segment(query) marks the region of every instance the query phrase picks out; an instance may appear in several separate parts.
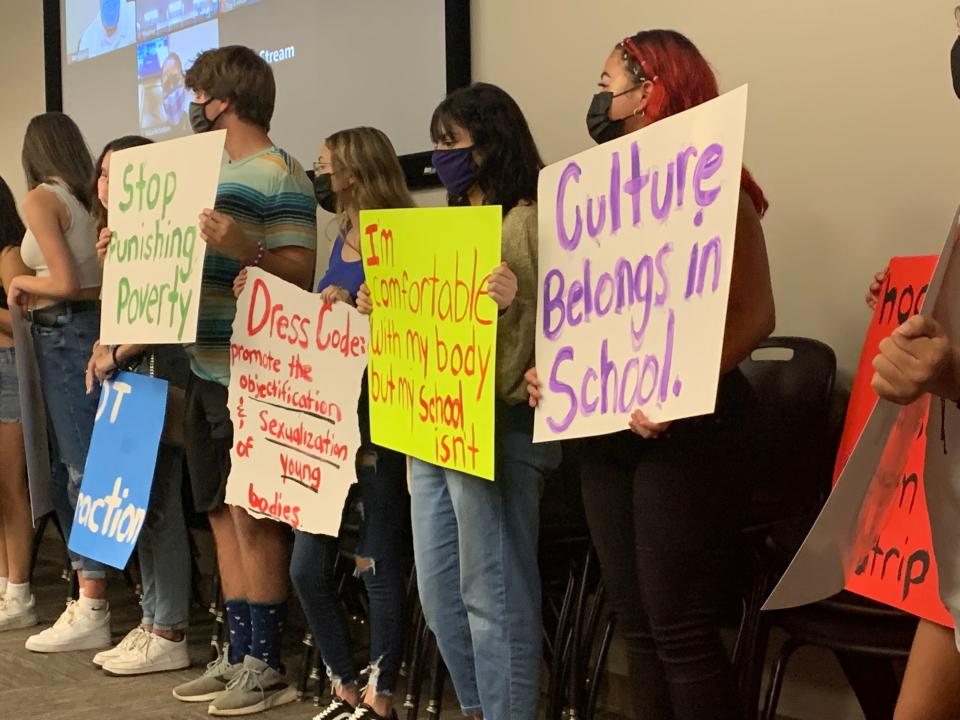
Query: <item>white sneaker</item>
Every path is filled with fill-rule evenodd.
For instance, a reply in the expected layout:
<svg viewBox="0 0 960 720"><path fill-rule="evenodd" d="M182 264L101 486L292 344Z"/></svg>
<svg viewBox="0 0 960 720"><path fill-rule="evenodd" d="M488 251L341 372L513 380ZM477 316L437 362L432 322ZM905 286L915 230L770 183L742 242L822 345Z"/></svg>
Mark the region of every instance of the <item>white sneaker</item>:
<svg viewBox="0 0 960 720"><path fill-rule="evenodd" d="M127 650L107 659L102 668L104 674L111 676L125 676L140 675L186 669L191 666L186 639L175 642L150 633L144 633Z"/></svg>
<svg viewBox="0 0 960 720"><path fill-rule="evenodd" d="M38 622L33 594L26 603L18 598L8 598L0 599L0 631L26 628L35 626Z"/></svg>
<svg viewBox="0 0 960 720"><path fill-rule="evenodd" d="M64 611L53 626L29 638L25 644L27 650L40 653L51 653L98 649L109 647L111 639L110 630L110 610L96 612L85 610L75 601L70 601Z"/></svg>
<svg viewBox="0 0 960 720"><path fill-rule="evenodd" d="M94 656L92 663L98 668L102 668L108 659L122 654L134 646L141 636L148 634L141 626L137 626L124 637L119 644L110 649L102 651Z"/></svg>

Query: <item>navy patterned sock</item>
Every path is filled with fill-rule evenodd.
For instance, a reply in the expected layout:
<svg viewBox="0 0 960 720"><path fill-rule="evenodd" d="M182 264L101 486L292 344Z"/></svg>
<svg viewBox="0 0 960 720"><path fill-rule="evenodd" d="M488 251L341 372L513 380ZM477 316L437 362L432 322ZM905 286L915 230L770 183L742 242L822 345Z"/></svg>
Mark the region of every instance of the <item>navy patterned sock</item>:
<svg viewBox="0 0 960 720"><path fill-rule="evenodd" d="M250 653L251 641L251 610L247 600L225 600L225 611L227 615L229 633L228 652L228 659L231 664L242 663L245 656Z"/></svg>
<svg viewBox="0 0 960 720"><path fill-rule="evenodd" d="M251 650L250 655L264 662L279 671L282 640L284 626L288 611L288 602L270 604L249 603L249 607L252 629Z"/></svg>

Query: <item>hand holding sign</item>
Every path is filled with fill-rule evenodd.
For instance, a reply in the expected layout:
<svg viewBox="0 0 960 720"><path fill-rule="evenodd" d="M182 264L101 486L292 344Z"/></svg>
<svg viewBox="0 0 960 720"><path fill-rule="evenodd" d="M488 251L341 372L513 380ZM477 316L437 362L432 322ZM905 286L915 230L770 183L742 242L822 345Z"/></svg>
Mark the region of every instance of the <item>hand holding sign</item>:
<svg viewBox="0 0 960 720"><path fill-rule="evenodd" d="M880 343L879 352L872 363L875 371L872 382L873 390L882 398L902 404L909 404L925 393L931 393L947 397L957 395L957 351L952 346L943 327L931 317L917 315L910 318Z"/></svg>

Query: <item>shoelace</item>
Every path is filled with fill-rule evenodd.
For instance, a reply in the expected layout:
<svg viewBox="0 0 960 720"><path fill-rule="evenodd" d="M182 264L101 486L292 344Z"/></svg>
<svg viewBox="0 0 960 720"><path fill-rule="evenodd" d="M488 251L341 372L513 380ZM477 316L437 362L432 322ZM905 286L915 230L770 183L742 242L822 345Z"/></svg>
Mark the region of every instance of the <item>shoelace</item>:
<svg viewBox="0 0 960 720"><path fill-rule="evenodd" d="M240 671L226 686L227 691L238 689L247 692L258 690L262 695L266 695L262 683L262 677L263 671L244 667Z"/></svg>
<svg viewBox="0 0 960 720"><path fill-rule="evenodd" d="M362 720L367 717L371 714L371 708L362 706L357 709L352 718L352 720Z"/></svg>
<svg viewBox="0 0 960 720"><path fill-rule="evenodd" d="M60 629L64 627L72 625L76 617L79 606L77 602L73 600L68 601L68 602L65 610L53 625L53 629Z"/></svg>
<svg viewBox="0 0 960 720"><path fill-rule="evenodd" d="M338 716L338 714L342 714L347 705L345 701L340 698L335 698L324 710L314 717L314 720L329 720Z"/></svg>
<svg viewBox="0 0 960 720"><path fill-rule="evenodd" d="M204 675L208 676L217 677L224 675L230 664L228 655L224 653L217 647L217 658L209 663L208 664Z"/></svg>
<svg viewBox="0 0 960 720"><path fill-rule="evenodd" d="M126 651L134 648L146 633L143 629L138 627L126 635L117 647L117 650L121 650Z"/></svg>

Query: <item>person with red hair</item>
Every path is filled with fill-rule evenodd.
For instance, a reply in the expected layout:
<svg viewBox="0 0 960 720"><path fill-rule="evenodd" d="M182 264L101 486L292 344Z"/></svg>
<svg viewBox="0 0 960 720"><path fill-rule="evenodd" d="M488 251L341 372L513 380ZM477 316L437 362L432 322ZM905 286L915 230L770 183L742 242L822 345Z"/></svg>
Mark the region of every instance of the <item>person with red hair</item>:
<svg viewBox="0 0 960 720"><path fill-rule="evenodd" d="M737 516L752 479L745 462L753 454L750 446L754 399L738 365L775 327L775 309L761 219L769 204L748 171L743 169L731 283L715 414L671 423L653 423L638 409L622 432L596 438L583 445L582 493L592 538L598 552L607 594L626 643L636 716L664 720L734 720L742 715L735 676L719 634L720 620L732 597L725 592L737 541ZM607 57L587 118L588 131L597 143L611 140L715 98L719 93L715 74L692 42L678 32L652 29L625 39ZM541 392L534 368L527 375L531 404L536 404Z"/></svg>

